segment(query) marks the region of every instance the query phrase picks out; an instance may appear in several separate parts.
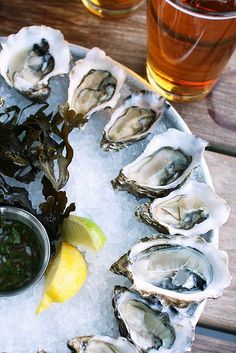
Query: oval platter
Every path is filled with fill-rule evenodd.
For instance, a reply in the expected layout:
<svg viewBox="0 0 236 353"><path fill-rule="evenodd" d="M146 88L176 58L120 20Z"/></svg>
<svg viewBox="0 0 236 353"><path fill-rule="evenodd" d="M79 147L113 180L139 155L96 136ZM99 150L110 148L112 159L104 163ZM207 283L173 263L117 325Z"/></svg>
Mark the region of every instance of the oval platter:
<svg viewBox="0 0 236 353"><path fill-rule="evenodd" d="M33 289L19 296L0 300L0 317L6 317L5 329L0 334L0 351L23 353L28 352L35 352L40 349L44 349L49 352L62 353L66 351L66 340L77 335L105 334L112 336L118 336L118 330L113 313L111 301L112 290L114 285L119 284L129 285L127 281L109 272L110 265L115 261L141 238L155 234L153 228L139 222L135 217L134 211L136 206L142 202L131 195L112 189L110 181L117 176L121 168L136 158L143 150L152 136L165 131L169 128L173 128L190 133L189 129L181 117L172 106L168 104L168 108L157 125L154 133L146 138L119 152L105 152L100 149L100 143L103 128L109 119L109 113L98 112L93 115L85 129L71 132L70 142L74 150L74 157L70 167L70 178L65 188L69 202L76 202L76 214L90 218L100 225L107 237L107 243L101 252L95 254L91 251L86 251L85 255L88 264L89 274L86 284L74 298L63 304L56 304L43 314L36 316L35 311L40 298L43 283L42 281ZM57 109L57 104L62 103L66 100L67 94L68 77L63 77L50 80L51 94L48 101L53 110ZM124 92L125 97L130 91L143 90L154 90L147 82L129 69L125 67L127 75ZM8 87L1 77L0 79L0 96L6 100L6 104L17 104L22 108L30 102L13 89ZM211 177L204 159L201 166L194 171L194 178L200 181L204 181L212 187ZM70 48L74 60L86 57L88 49L71 44ZM192 319L196 324L204 307L205 301L197 307ZM33 184L29 188L33 204L36 197L40 197L41 190L35 190ZM218 245L218 231L214 230L208 234L210 240ZM24 341L24 347L14 350L19 340ZM16 333L12 335L11 326ZM0 42L4 42L5 38L0 38Z"/></svg>

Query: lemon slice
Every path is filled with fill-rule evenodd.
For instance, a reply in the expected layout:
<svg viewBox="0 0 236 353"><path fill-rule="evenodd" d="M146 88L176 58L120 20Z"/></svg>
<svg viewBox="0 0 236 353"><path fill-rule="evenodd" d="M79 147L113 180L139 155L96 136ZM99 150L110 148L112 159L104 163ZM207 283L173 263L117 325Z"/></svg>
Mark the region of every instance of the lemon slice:
<svg viewBox="0 0 236 353"><path fill-rule="evenodd" d="M63 239L69 243L75 246L82 246L98 251L103 247L106 241L106 237L100 227L94 222L87 218L81 217L74 215L70 215L68 218L64 219L62 230Z"/></svg>
<svg viewBox="0 0 236 353"><path fill-rule="evenodd" d="M44 293L36 312L38 314L46 309L54 302L60 303L64 302L74 296L78 292L85 282L87 275L87 269L86 264L84 258L78 249L70 244L63 241L61 247L54 258L53 258L48 267L45 276L45 284Z"/></svg>

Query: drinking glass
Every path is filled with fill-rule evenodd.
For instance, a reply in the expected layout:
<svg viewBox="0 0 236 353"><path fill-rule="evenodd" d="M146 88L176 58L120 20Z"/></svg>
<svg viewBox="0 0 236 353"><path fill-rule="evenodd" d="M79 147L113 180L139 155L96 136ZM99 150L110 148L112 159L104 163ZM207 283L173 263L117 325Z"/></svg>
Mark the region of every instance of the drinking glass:
<svg viewBox="0 0 236 353"><path fill-rule="evenodd" d="M202 98L208 94L215 84L233 52L236 46L236 1L230 0L147 0L148 51L147 58L147 76L150 83L164 96L170 100L180 102L197 100Z"/></svg>
<svg viewBox="0 0 236 353"><path fill-rule="evenodd" d="M121 17L125 16L139 8L144 1L145 0L82 0L82 2L88 10L94 14L99 16L102 17L109 17L113 18L117 17Z"/></svg>

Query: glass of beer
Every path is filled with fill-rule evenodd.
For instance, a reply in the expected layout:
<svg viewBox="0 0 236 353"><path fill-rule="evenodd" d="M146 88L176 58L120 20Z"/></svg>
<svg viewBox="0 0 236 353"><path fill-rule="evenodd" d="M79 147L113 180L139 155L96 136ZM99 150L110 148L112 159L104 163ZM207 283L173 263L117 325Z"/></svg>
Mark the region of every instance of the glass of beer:
<svg viewBox="0 0 236 353"><path fill-rule="evenodd" d="M197 100L202 98L208 94L215 84L233 52L236 46L236 1L232 0L147 0L148 45L147 64L147 76L150 83L164 96L170 100L180 102Z"/></svg>
<svg viewBox="0 0 236 353"><path fill-rule="evenodd" d="M82 0L82 2L89 11L98 16L110 18L123 17L131 13L140 7L144 0Z"/></svg>

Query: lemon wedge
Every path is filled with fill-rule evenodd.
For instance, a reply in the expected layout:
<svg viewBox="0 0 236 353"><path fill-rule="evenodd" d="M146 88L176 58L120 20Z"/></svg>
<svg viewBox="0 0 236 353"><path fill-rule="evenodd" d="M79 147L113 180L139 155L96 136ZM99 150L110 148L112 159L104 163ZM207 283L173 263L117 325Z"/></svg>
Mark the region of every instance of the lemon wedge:
<svg viewBox="0 0 236 353"><path fill-rule="evenodd" d="M75 246L84 246L85 248L89 248L98 251L103 247L106 241L106 237L101 229L96 223L91 220L87 218L81 217L75 215L71 215L64 220L62 228L62 235L64 240L71 244Z"/></svg>
<svg viewBox="0 0 236 353"><path fill-rule="evenodd" d="M52 260L49 265L46 272L45 277L45 284L44 293L40 303L37 309L36 314L40 313L49 307L54 302L60 303L64 302L74 296L78 292L85 282L87 275L87 267L84 258L78 249L72 245L67 243L63 241L61 246L56 255Z"/></svg>

